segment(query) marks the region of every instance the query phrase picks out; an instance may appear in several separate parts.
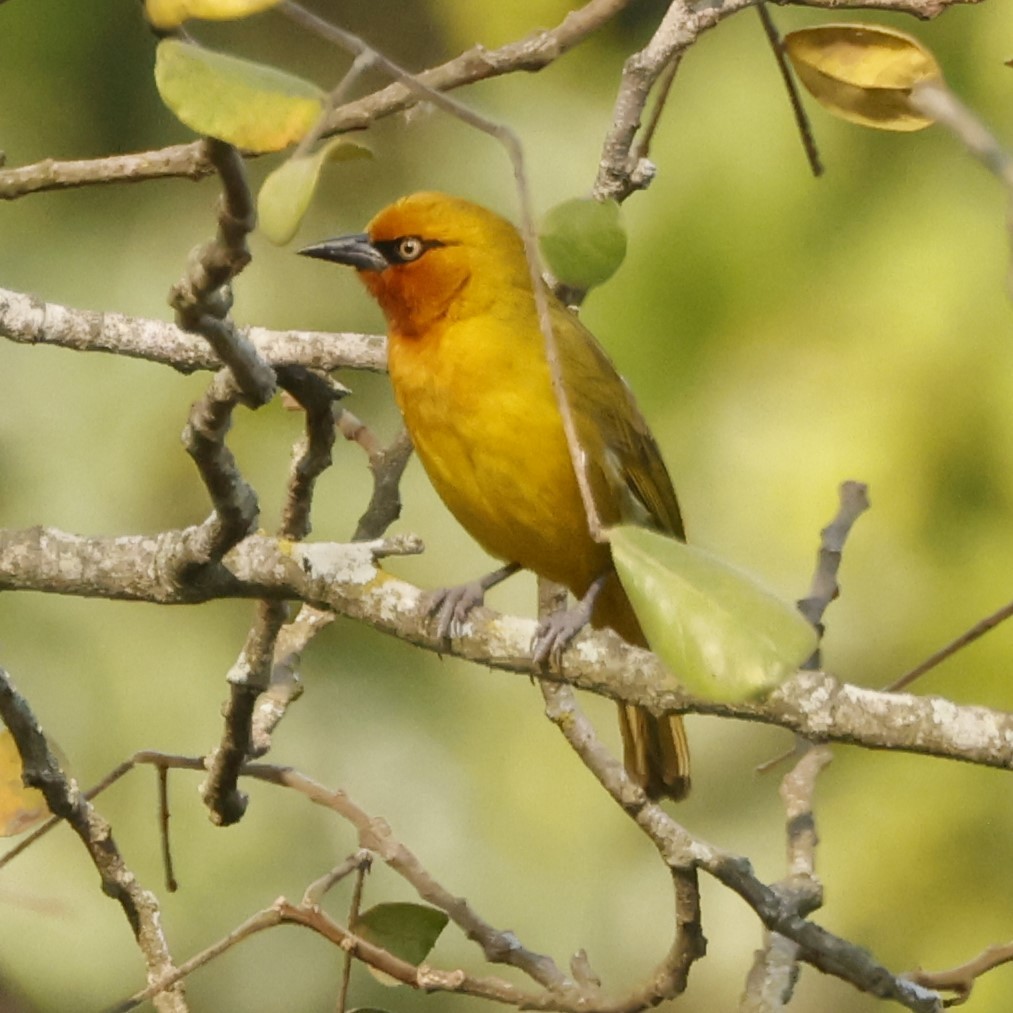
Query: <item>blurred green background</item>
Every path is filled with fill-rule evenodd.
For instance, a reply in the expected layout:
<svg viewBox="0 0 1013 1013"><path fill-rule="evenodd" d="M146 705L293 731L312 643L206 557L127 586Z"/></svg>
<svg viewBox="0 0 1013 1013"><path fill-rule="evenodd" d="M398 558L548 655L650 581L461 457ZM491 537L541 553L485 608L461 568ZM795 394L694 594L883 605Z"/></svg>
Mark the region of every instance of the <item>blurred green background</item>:
<svg viewBox="0 0 1013 1013"><path fill-rule="evenodd" d="M818 182L808 174L777 71L755 15L747 10L701 40L682 64L652 155L660 171L651 189L627 202L630 255L613 281L590 297L584 315L630 380L667 456L693 540L750 569L790 598L803 594L841 479L868 481L874 507L853 532L842 570L843 597L828 613L827 669L862 686L881 686L1008 599L1013 561L1013 364L1003 197L997 184L938 128L910 136L864 131L810 108L828 173ZM450 890L467 897L486 918L563 963L581 946L614 994L642 979L668 948L673 907L665 869L552 730L529 681L433 658L341 619L315 642L305 661L306 695L278 732L272 760L296 766L383 816ZM997 771L840 747L818 790L819 864L827 899L817 918L897 969L950 966L1011 935L1013 783ZM152 532L202 520L208 503L177 435L205 380L149 364L0 342L0 525L47 524L83 534ZM199 754L216 743L225 676L251 620L250 602L171 609L20 594L0 602L0 657L86 785L140 747ZM154 44L132 1L11 0L0 7L0 144L10 165L140 150L190 139L159 102L150 76ZM167 181L37 195L3 205L0 285L73 306L167 319L166 294L189 250L211 232L215 182ZM351 830L296 796L254 784L248 817L228 831L209 826L190 774L171 780L178 895L163 895L165 930L178 960L209 944L282 893L294 897L356 846ZM0 874L0 976L15 981L40 1010L100 1009L142 985L144 971L119 908L105 898L78 841L61 829ZM646 0L545 72L483 83L458 95L523 137L538 210L589 189L625 56L645 42L666 5ZM368 132L376 160L332 169L293 247L360 226L382 205L412 189L445 188L515 215L510 166L496 143L435 111L412 111ZM677 815L696 834L748 857L769 881L784 875L784 834L777 775L758 776L753 768L790 744L778 730L690 717L696 790ZM559 0L469 3L463 0L344 0L315 7L415 69L435 64L478 42L492 47L558 21L570 5ZM340 955L306 931L264 933L193 976L188 986L195 1010L332 1010ZM350 274L299 259L254 237L254 262L237 285L236 319L279 328L381 329L380 316ZM936 23L854 14L913 31L936 52L954 89L1009 138L1013 24L1007 3L952 9ZM685 1010L734 1010L761 930L745 906L705 879L703 905L710 954L693 968ZM426 586L484 573L489 563L446 513L413 463L398 530L421 533L430 551L390 568ZM333 85L349 61L275 15L199 29L199 38ZM275 523L297 417L276 405L238 417L230 443L261 496L265 528ZM917 689L1006 709L1013 629L1005 625L924 679ZM146 886L160 890L154 775L141 770L100 799L127 860ZM342 443L316 498L315 539L346 539L369 493L361 451ZM844 984L805 970L793 1009L852 1013L879 1007ZM388 439L398 427L384 378L345 374L352 409ZM475 1001L389 992L356 972L352 1003L401 1010L488 1009ZM1013 971L999 969L977 985L971 1009L1008 1011ZM432 956L438 966L483 969L477 952L450 928ZM525 576L493 594L497 607L531 613L534 584ZM378 867L367 900L412 898L393 875ZM782 30L829 20L815 11L775 10ZM616 743L611 704L586 701L608 741ZM276 159L250 165L258 182Z"/></svg>

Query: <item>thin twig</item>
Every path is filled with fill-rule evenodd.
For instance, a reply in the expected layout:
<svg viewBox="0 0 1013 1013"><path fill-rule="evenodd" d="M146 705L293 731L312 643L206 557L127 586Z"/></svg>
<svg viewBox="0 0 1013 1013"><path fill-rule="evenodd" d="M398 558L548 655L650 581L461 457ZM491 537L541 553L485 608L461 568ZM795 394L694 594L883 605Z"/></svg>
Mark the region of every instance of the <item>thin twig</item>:
<svg viewBox="0 0 1013 1013"><path fill-rule="evenodd" d="M798 601L797 606L802 615L816 628L821 638L823 633L822 618L830 604L839 594L838 575L845 543L856 520L869 508L868 489L864 483L848 480L839 485L839 509L832 521L821 530L817 561L807 597ZM797 738L792 748L758 765L757 773L766 773L810 746L805 740ZM817 671L821 664L821 650L818 646L812 656L803 663L802 670Z"/></svg>
<svg viewBox="0 0 1013 1013"><path fill-rule="evenodd" d="M883 692L898 692L906 688L923 675L1008 619L1013 615L1013 602L1011 602L980 621L946 645L935 652L891 683L883 687Z"/></svg>
<svg viewBox="0 0 1013 1013"><path fill-rule="evenodd" d="M305 539L311 531L310 515L316 480L331 464L331 453L335 438L334 403L348 393L347 389L326 377L300 367L286 367L278 372L279 384L298 402L305 414L305 432L294 448L279 536L297 541Z"/></svg>
<svg viewBox="0 0 1013 1013"><path fill-rule="evenodd" d="M818 178L823 174L824 170L809 118L802 103L800 93L788 63L779 31L774 23L768 7L764 0L760 0L756 7L763 28L783 81L806 157L813 175Z"/></svg>
<svg viewBox="0 0 1013 1013"><path fill-rule="evenodd" d="M411 851L395 837L386 821L371 817L340 790L331 790L295 770L262 764L249 764L245 769L246 774L264 781L298 791L315 803L333 810L355 827L359 835L360 846L374 853L390 868L411 884L421 898L446 913L464 932L468 938L479 945L488 961L513 965L546 988L567 990L573 984L556 966L550 958L526 949L513 933L498 930L481 918L466 900L453 894L435 880Z"/></svg>
<svg viewBox="0 0 1013 1013"><path fill-rule="evenodd" d="M361 901L362 881L371 868L373 856L370 851L360 848L332 870L309 885L305 891L301 903L305 906L320 906L326 894L338 883L353 873L356 874L352 906L358 911L357 904ZM351 916L348 921L349 926L353 926L356 918Z"/></svg>
<svg viewBox="0 0 1013 1013"><path fill-rule="evenodd" d="M437 91L446 91L511 73L536 71L554 62L628 7L633 0L591 0L582 7L568 11L560 23L551 29L536 32L492 50L478 44L441 65L419 73L419 79ZM53 159L0 171L0 200L13 199L44 190L172 177L200 180L214 172L202 141L127 155L78 161L58 161ZM326 135L365 129L376 120L402 112L420 102L417 92L398 82L332 111L325 126Z"/></svg>
<svg viewBox="0 0 1013 1013"><path fill-rule="evenodd" d="M159 766L156 770L158 790L160 838L166 888L169 893L178 891L178 882L174 872L169 829L169 825L171 816L168 795L168 774L169 768L165 766Z"/></svg>
<svg viewBox="0 0 1013 1013"><path fill-rule="evenodd" d="M1013 961L1013 941L1003 944L990 946L980 954L963 964L945 971L931 972L919 969L907 975L914 983L939 991L955 993L955 998L946 1002L946 1006L961 1005L969 999L976 981L986 972Z"/></svg>
<svg viewBox="0 0 1013 1013"><path fill-rule="evenodd" d="M819 628L826 608L839 594L838 575L845 543L855 522L862 513L869 509L868 489L865 484L849 480L842 483L839 488L839 509L832 521L822 530L816 566L808 595L797 603L800 611L810 623Z"/></svg>
<svg viewBox="0 0 1013 1013"><path fill-rule="evenodd" d="M194 462L212 502L213 514L198 528L192 529L188 536L184 552L172 561L175 574L182 583L193 580L200 569L217 562L256 527L259 515L259 505L255 491L244 479L225 441L238 398L233 372L222 369L214 378L203 396L193 404L182 437L184 445Z"/></svg>
<svg viewBox="0 0 1013 1013"><path fill-rule="evenodd" d="M407 430L402 429L389 446L371 454L369 466L373 477L373 488L369 504L359 520L352 537L353 541L367 541L382 537L393 522L399 518L401 512L400 481L413 453L413 445Z"/></svg>
<svg viewBox="0 0 1013 1013"><path fill-rule="evenodd" d="M356 877L352 895L349 906L348 925L354 928L358 922L361 906L365 877L370 867L371 853L364 851L360 853L366 857L360 861L356 869ZM347 1000L351 977L352 963L352 956L350 952L346 952L344 960L340 990L335 1013L345 1013L347 1005Z"/></svg>

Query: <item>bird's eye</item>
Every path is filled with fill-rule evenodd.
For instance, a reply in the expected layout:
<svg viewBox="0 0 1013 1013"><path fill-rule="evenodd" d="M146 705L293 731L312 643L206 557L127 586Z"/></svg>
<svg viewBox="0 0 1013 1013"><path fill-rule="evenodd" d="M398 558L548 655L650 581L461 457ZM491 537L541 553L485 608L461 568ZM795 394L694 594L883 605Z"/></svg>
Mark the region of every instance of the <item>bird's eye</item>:
<svg viewBox="0 0 1013 1013"><path fill-rule="evenodd" d="M423 254L427 248L425 243L419 236L407 236L398 240L396 248L397 256L402 262L406 262L415 260Z"/></svg>

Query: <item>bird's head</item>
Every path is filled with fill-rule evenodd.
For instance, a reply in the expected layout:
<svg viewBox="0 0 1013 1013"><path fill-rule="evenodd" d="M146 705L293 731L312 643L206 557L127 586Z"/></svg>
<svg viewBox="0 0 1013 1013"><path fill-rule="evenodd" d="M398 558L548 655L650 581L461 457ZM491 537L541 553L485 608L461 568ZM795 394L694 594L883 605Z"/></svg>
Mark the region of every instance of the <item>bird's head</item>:
<svg viewBox="0 0 1013 1013"><path fill-rule="evenodd" d="M338 237L299 250L302 255L353 266L380 305L393 329L406 338L421 334L443 319L460 319L486 311L498 299L531 292L528 268L520 235L511 223L479 205L440 193L426 192L404 197L375 215L364 233Z"/></svg>

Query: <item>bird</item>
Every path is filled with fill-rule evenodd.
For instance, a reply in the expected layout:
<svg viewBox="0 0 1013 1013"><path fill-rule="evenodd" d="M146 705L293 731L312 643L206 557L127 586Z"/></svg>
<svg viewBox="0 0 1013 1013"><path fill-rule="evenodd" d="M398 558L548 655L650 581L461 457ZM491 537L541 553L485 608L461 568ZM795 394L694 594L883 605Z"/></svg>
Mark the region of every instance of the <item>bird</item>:
<svg viewBox="0 0 1013 1013"><path fill-rule="evenodd" d="M548 618L536 636L536 658L557 652L588 618L594 628L609 627L632 645L648 646L638 620L617 576L608 545L593 537L554 390L523 238L512 222L481 205L440 192L422 192L403 197L374 215L363 233L340 236L298 250L302 255L353 267L384 313L388 329L388 371L394 394L415 449L435 490L463 528L503 567L484 578L431 598L443 635L495 584L522 568L566 587L580 603L575 610ZM684 529L676 494L658 446L628 386L600 344L578 318L543 285L564 386L586 475L602 524L638 524L684 540ZM618 703L625 769L650 799L683 799L690 789L689 750L680 715L655 716L640 706Z"/></svg>

